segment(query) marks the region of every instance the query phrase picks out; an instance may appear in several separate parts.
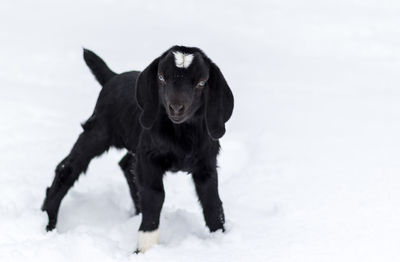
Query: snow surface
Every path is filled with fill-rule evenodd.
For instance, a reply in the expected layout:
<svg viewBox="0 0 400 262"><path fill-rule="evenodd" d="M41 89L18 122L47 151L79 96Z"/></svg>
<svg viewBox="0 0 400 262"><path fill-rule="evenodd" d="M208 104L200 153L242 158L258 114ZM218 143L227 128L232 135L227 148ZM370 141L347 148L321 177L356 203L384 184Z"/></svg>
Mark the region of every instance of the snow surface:
<svg viewBox="0 0 400 262"><path fill-rule="evenodd" d="M90 1L2 0L0 4L0 144L0 261L270 261L400 261L400 2L367 0L243 1L128 1L94 0ZM182 173L167 175L165 179L166 199L162 212L160 231L160 244L143 255L134 255L140 216L134 216L127 185L117 163L125 152L113 150L92 162L87 174L81 178L62 203L57 231L45 233L46 215L40 211L46 187L52 182L55 166L68 152L81 130L79 124L90 116L100 88L83 63L81 47L90 48L102 56L115 71L141 70L160 54L174 44L178 44L201 47L221 68L232 88L236 101L233 118L229 121L220 158L220 191L227 219L227 232L210 234L205 226L190 177Z"/></svg>

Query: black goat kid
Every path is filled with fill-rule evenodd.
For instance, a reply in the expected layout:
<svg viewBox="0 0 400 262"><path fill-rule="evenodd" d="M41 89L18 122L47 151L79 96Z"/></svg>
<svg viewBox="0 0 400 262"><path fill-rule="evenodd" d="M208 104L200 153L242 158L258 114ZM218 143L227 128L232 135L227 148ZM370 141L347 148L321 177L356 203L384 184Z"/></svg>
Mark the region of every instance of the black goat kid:
<svg viewBox="0 0 400 262"><path fill-rule="evenodd" d="M120 162L130 189L137 213L142 213L142 221L139 230L137 251L143 252L157 243L160 214L164 199L163 174L167 171L185 171L191 173L202 208L206 224L211 231L224 230L224 212L218 192L217 165L216 160L220 147L218 139L225 134L225 124L229 119L233 110L233 95L219 68L200 49L180 46L174 46L157 58L142 72L134 71L118 74L111 71L100 57L88 50L84 50L84 59L99 83L103 86L92 115L82 126L84 131L79 137L68 156L57 166L53 183L47 190L42 210L47 212L49 220L46 230L52 230L56 226L58 211L62 200L82 172L86 171L90 161L112 147L128 149L128 153Z"/></svg>

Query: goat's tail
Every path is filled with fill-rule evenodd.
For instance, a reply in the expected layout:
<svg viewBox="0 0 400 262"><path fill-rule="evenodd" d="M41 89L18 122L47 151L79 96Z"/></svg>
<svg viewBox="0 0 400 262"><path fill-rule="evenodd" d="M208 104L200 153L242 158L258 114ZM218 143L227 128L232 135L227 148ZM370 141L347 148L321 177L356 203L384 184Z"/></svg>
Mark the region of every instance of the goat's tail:
<svg viewBox="0 0 400 262"><path fill-rule="evenodd" d="M103 86L114 76L117 74L111 70L102 59L93 52L89 50L84 48L83 51L83 56L85 61L87 65L90 69L92 73L100 84Z"/></svg>

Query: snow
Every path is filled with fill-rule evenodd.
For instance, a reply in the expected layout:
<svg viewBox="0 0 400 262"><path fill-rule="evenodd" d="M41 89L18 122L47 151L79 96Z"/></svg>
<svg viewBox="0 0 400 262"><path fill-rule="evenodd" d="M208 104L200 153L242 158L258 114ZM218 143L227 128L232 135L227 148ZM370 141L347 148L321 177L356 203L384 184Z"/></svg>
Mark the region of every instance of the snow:
<svg viewBox="0 0 400 262"><path fill-rule="evenodd" d="M102 1L2 0L0 4L0 151L0 261L271 261L400 261L400 87L400 5L398 1L353 0L219 1ZM45 233L47 218L40 210L46 187L51 183L56 165L68 152L81 130L79 123L90 117L100 88L84 64L81 47L93 49L116 71L141 70L166 49L176 44L200 47L219 65L234 93L236 102L233 116L227 126L227 132L221 141L223 149L219 158L220 192L226 215L226 232L209 233L205 225L190 177L183 173L169 174L165 177L166 199L162 212L159 244L144 254L134 255L141 216L135 216L125 179L117 164L125 152L113 150L92 162L86 175L82 176L62 203L57 230Z"/></svg>

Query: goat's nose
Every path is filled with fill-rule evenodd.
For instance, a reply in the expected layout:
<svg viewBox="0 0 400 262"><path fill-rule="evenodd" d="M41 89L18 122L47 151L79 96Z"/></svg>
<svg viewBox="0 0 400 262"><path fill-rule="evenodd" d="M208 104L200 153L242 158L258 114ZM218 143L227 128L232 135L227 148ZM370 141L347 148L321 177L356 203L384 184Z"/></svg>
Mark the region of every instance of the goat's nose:
<svg viewBox="0 0 400 262"><path fill-rule="evenodd" d="M170 104L169 107L170 111L174 113L175 114L179 114L183 112L184 106L185 105L179 104Z"/></svg>

